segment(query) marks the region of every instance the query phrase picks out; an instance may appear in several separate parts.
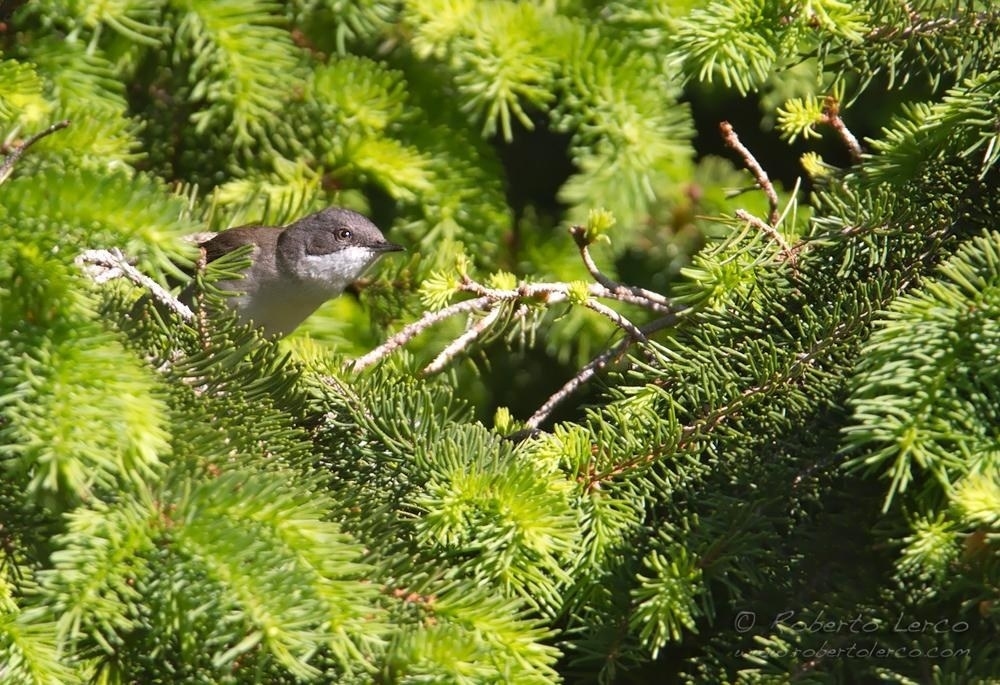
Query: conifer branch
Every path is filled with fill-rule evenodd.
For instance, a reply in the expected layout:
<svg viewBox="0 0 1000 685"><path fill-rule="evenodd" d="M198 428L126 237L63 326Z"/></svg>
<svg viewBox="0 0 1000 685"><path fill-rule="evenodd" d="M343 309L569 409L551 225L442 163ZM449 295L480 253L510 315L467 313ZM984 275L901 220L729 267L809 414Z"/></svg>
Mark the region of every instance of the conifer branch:
<svg viewBox="0 0 1000 685"><path fill-rule="evenodd" d="M579 372L552 395L525 422L525 426L529 429L537 429L549 416L555 408L603 369L621 357L634 343L646 339L648 335L674 324L676 320L676 314L671 314L655 320L637 329L638 338L631 335L626 337L588 362Z"/></svg>
<svg viewBox="0 0 1000 685"><path fill-rule="evenodd" d="M663 14L662 3L297 2L254 0L176 3L131 0L69 13L43 2L9 26L12 2L0 3L0 33L18 48L0 62L0 184L0 436L6 473L1 485L0 682L64 682L129 675L135 683L162 679L164 653L172 670L206 681L344 682L406 672L444 681L545 682L653 671L673 654L684 654L677 677L720 683L737 672L748 680L920 681L931 667L954 683L992 680L1000 480L995 476L1000 296L1000 142L995 114L1000 66L1000 13L988 2L783 3L773 12L745 0ZM284 351L245 325L211 325L242 262L197 263L191 301L164 288L195 313L190 323L137 271L181 274L167 242L192 224L282 223L316 204L340 199L386 217L389 203L435 264L474 259L483 272L530 257L502 241L515 214L528 244L538 246L550 202L589 219L571 230L585 273L572 249L537 267L573 278L437 273L421 280L425 307L383 337L425 352L415 374L323 374L330 361L321 342ZM806 75L833 90L790 99L777 117L785 139L818 137L828 123L855 170L842 173L811 157L815 188L805 197L771 179L729 128L733 162L749 169L772 208L727 210L732 230L656 294L617 280L655 287L615 268L595 245L617 220L633 227L684 183L701 114L675 106L679 83L760 98L763 83L794 84ZM514 339L532 345L536 331L553 359L592 346L565 377L550 381L518 419L504 406L487 428L466 381L496 384L497 398L518 390L514 376L425 382L421 376L455 366L488 344L496 368L518 367ZM184 331L145 328L125 345L78 310L76 294L93 284L137 293ZM556 149L577 171L556 189L504 174L489 132L531 149L530 163ZM720 231L690 225L688 212L677 215L677 266ZM885 112L849 111L843 83L859 95L876 84L895 96ZM705 209L714 215L727 170L698 164ZM398 310L429 262L402 265L389 309ZM167 189L175 178L218 190L187 205ZM908 653L909 659L850 658L855 641ZM580 417L576 407L592 382L609 385L601 406ZM73 118L73 125L35 150L29 137L57 119ZM585 318L603 331L586 341L567 332ZM365 335L324 314L330 335ZM709 601L721 578L732 591L725 607ZM143 69L122 68L114 56L142 53ZM855 116L876 134L856 138L844 123ZM77 40L49 40L53 24Z"/></svg>
<svg viewBox="0 0 1000 685"><path fill-rule="evenodd" d="M205 291L201 288L196 288L195 299L197 312L196 323L197 332L203 350L208 350L210 346L210 342L208 330L207 311L205 300ZM197 276L199 277L204 274L208 261L207 252L204 247L200 247L199 252L199 256L195 266Z"/></svg>
<svg viewBox="0 0 1000 685"><path fill-rule="evenodd" d="M373 350L349 363L352 370L359 371L383 359L431 326L454 316L482 309L491 310L505 302L520 301L524 303L533 301L551 305L574 299L575 292L573 284L554 282L532 283L519 283L516 288L506 289L490 288L466 276L456 289L460 292L467 292L477 296L473 299L455 303L442 309L425 313L421 318L405 327ZM593 299L597 297L641 304L661 312L673 313L670 308L628 292L614 292L600 284L591 284L586 287L587 298L577 300L579 304L606 317L633 339L645 340L643 331L620 313ZM495 321L495 316L488 321L480 331L472 327L451 343L424 369L424 373L435 373L444 367L439 362L449 361L463 348L477 339L482 332Z"/></svg>
<svg viewBox="0 0 1000 685"><path fill-rule="evenodd" d="M766 172L750 151L743 145L731 124L724 120L720 125L720 129L726 144L740 154L745 164L755 177L760 188L764 191L769 203L769 221L765 222L759 218L742 209L738 209L735 213L738 218L749 223L760 230L779 245L784 259L790 259L795 256L792 248L776 228L780 220L778 195Z"/></svg>
<svg viewBox="0 0 1000 685"><path fill-rule="evenodd" d="M422 375L431 375L442 371L460 352L477 339L487 330L495 324L501 313L501 307L494 305L486 315L471 324L464 333L449 344L422 371Z"/></svg>
<svg viewBox="0 0 1000 685"><path fill-rule="evenodd" d="M466 277L458 287L459 291L469 292L481 296L487 296L500 300L522 299L531 300L543 300L547 305L567 300L573 287L570 283L555 282L521 283L515 288L507 290L489 288ZM601 284L588 284L587 293L592 297L619 301L644 307L662 313L674 312L676 308L670 305L669 301L661 295L630 286L624 286L613 290Z"/></svg>
<svg viewBox="0 0 1000 685"><path fill-rule="evenodd" d="M3 184L10 176L16 163L31 146L40 140L70 125L70 120L63 120L52 125L21 142L13 146L10 151L0 164L0 184Z"/></svg>
<svg viewBox="0 0 1000 685"><path fill-rule="evenodd" d="M820 364L845 337L851 334L857 322L849 321L840 324L825 337L818 340L806 350L797 354L784 369L778 370L756 384L741 390L717 407L707 409L691 422L680 427L676 441L657 445L622 462L613 465L603 470L590 472L587 479L588 488L594 488L607 481L652 463L668 452L679 453L688 448L700 437L704 437L724 423L746 412L748 407L774 393L788 387L805 376L810 370Z"/></svg>
<svg viewBox="0 0 1000 685"><path fill-rule="evenodd" d="M109 250L98 249L84 250L75 260L98 285L114 279L123 277L148 291L156 299L186 320L192 320L195 316L192 310L173 296L160 285L130 264L123 253L117 247Z"/></svg>
<svg viewBox="0 0 1000 685"><path fill-rule="evenodd" d="M719 125L725 144L739 153L747 168L755 177L758 185L764 192L768 199L769 205L769 221L772 227L777 224L779 216L778 208L779 202L776 191L766 172L750 151L741 142L731 124L725 120Z"/></svg>
<svg viewBox="0 0 1000 685"><path fill-rule="evenodd" d="M910 25L901 27L893 25L879 26L871 30L865 38L866 42L907 40L916 37L928 37L950 30L960 30L985 25L997 19L995 13L985 12L968 13L960 17L956 16L950 16L930 18L924 18L917 12L907 6L907 12Z"/></svg>
<svg viewBox="0 0 1000 685"><path fill-rule="evenodd" d="M740 219L747 222L764 233L780 246L783 259L790 259L794 258L794 250L775 227L767 223L743 209L737 209L734 214Z"/></svg>
<svg viewBox="0 0 1000 685"><path fill-rule="evenodd" d="M583 226L575 225L570 228L570 233L577 245L582 260L588 271L597 282L607 290L608 294L593 293L599 297L613 297L629 303L646 307L663 313L671 311L669 300L661 294L639 287L626 285L613 280L605 275L596 264L589 250L590 243L587 238L586 230Z"/></svg>
<svg viewBox="0 0 1000 685"><path fill-rule="evenodd" d="M353 371L360 371L380 361L430 327L453 316L464 313L487 308L496 300L487 294L477 298L456 303L439 310L425 313L423 317L405 327L370 352L352 361L348 365Z"/></svg>
<svg viewBox="0 0 1000 685"><path fill-rule="evenodd" d="M610 320L616 325L624 330L628 335L636 340L645 341L647 336L633 323L616 311L604 304L592 299L588 299L582 303L586 307L604 316Z"/></svg>
<svg viewBox="0 0 1000 685"><path fill-rule="evenodd" d="M835 131L844 143L850 153L852 161L856 164L862 162L862 148L857 138L847 127L840 115L840 104L838 100L831 96L827 96L824 102L822 122L830 125Z"/></svg>
<svg viewBox="0 0 1000 685"><path fill-rule="evenodd" d="M456 303L435 311L425 313L421 318L405 327L378 347L348 364L349 368L359 371L383 359L428 328L450 317L482 309L489 310L485 316L467 326L465 331L446 346L421 372L426 375L440 372L459 354L497 322L505 302L518 303L514 318L524 318L530 302L540 302L548 305L568 301L581 305L604 316L624 331L625 337L593 359L539 408L526 422L528 428L537 428L557 406L606 366L619 358L636 342L646 342L649 334L673 324L680 310L670 304L669 300L660 294L644 289L615 282L600 271L589 252L586 230L579 225L570 229L587 269L598 283L576 284L556 282L528 283L524 281L509 289L487 287L464 274L454 290L473 294L476 298ZM595 299L611 299L642 306L665 315L643 326L638 326L622 314ZM790 249L779 235L784 250Z"/></svg>
<svg viewBox="0 0 1000 685"><path fill-rule="evenodd" d="M516 298L529 299L541 298L548 305L575 298L574 288L572 284L562 283L522 283L516 289L504 290L488 288L465 276L459 289L474 293L478 295L492 297L499 301L508 301ZM577 300L580 304L604 316L631 335L640 339L646 338L633 323L616 311L591 298L600 297L611 299L629 298L625 301L636 303L646 300L627 292L620 295L602 285L590 284L586 291L593 297ZM670 311L668 307L665 311Z"/></svg>

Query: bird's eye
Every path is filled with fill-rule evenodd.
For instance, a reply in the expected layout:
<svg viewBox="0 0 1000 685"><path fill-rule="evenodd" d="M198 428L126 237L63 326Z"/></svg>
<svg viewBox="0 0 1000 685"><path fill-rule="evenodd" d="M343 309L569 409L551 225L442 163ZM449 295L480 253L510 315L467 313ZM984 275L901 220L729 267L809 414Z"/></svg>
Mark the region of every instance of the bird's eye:
<svg viewBox="0 0 1000 685"><path fill-rule="evenodd" d="M337 231L336 234L337 238L341 240L347 240L351 238L353 234L350 229L342 228Z"/></svg>

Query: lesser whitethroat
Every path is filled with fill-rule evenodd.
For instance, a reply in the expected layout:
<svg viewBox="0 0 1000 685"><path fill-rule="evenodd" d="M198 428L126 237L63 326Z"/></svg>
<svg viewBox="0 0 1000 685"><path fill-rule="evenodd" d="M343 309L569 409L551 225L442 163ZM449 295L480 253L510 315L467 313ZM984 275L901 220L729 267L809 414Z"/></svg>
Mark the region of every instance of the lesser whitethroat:
<svg viewBox="0 0 1000 685"><path fill-rule="evenodd" d="M339 295L384 253L404 250L400 246L386 240L380 229L360 213L337 207L330 207L282 227L252 225L228 229L201 243L209 263L245 245L252 244L251 266L244 271L243 278L217 282L218 287L238 294L226 298L228 304L236 310L240 319L260 327L266 336L286 336L325 302Z"/></svg>

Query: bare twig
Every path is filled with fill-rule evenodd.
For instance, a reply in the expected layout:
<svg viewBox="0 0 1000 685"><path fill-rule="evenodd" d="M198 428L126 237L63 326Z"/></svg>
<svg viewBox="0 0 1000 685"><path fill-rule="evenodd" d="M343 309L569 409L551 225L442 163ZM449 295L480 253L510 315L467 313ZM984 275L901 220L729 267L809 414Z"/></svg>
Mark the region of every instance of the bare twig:
<svg viewBox="0 0 1000 685"><path fill-rule="evenodd" d="M449 344L422 370L422 374L429 375L440 372L466 347L474 341L484 332L494 325L502 311L501 306L494 306L485 316L472 323L463 334Z"/></svg>
<svg viewBox="0 0 1000 685"><path fill-rule="evenodd" d="M599 292L595 287L591 291L594 296L620 300L662 312L672 311L669 300L661 294L639 287L626 285L615 281L604 274L596 265L590 252L585 230L582 226L571 226L570 232L579 249L581 258L589 272L599 285L606 289L606 293Z"/></svg>
<svg viewBox="0 0 1000 685"><path fill-rule="evenodd" d="M460 285L459 290L472 293L478 296L487 296L500 300L523 299L543 299L548 305L566 300L570 290L570 284L557 282L523 283L515 289L508 290L492 289L466 277ZM637 287L638 294L632 291L631 286L624 286L619 290L613 290L601 284L590 284L587 291L592 297L615 300L641 306L666 315L676 310L666 298L650 291L644 291L662 301L656 301L642 293L643 289Z"/></svg>
<svg viewBox="0 0 1000 685"><path fill-rule="evenodd" d="M554 296L560 301L565 298L568 288L568 284L551 284L543 283L535 284L522 282L514 289L507 290L488 287L472 279L467 275L463 275L458 290L471 293L481 297L487 297L498 301L515 299L519 298L530 299L544 297L547 302L552 302ZM564 286L559 288L549 288L550 285Z"/></svg>
<svg viewBox="0 0 1000 685"><path fill-rule="evenodd" d="M645 341L647 336L634 324L615 310L593 299L588 299L582 304L586 307L604 316L621 328L630 336L635 339Z"/></svg>
<svg viewBox="0 0 1000 685"><path fill-rule="evenodd" d="M349 364L356 371L364 369L387 356L426 329L452 316L480 309L493 309L502 302L539 299L550 305L566 301L569 297L570 285L566 283L522 283L512 289L489 288L465 276L458 290L476 295L475 299L463 301L433 312L425 313L423 317L405 327L378 347ZM444 367L437 363L450 361L463 348L476 339L485 327L478 331L472 328L454 341L424 369L424 373L434 373ZM581 304L606 317L631 336L642 339L641 331L629 320L614 310L591 298ZM606 297L610 299L622 299L603 286L591 285L587 292L596 297Z"/></svg>
<svg viewBox="0 0 1000 685"><path fill-rule="evenodd" d="M628 336L594 358L555 393L548 398L532 415L525 423L527 428L534 429L544 422L556 407L586 383L609 364L621 357L638 339ZM647 324L639 329L644 339L650 334L674 324L677 318L676 314L669 314Z"/></svg>
<svg viewBox="0 0 1000 685"><path fill-rule="evenodd" d="M0 164L0 184L4 183L9 177L13 171L14 166L27 149L43 138L69 126L70 120L64 120L51 125L42 131L31 136L13 147L10 152Z"/></svg>
<svg viewBox="0 0 1000 685"><path fill-rule="evenodd" d="M446 319L459 314L488 308L495 300L486 294L477 298L456 303L436 311L426 313L423 317L405 327L370 352L349 363L349 367L356 371L360 371L383 359L428 328Z"/></svg>
<svg viewBox="0 0 1000 685"><path fill-rule="evenodd" d="M469 325L463 333L448 344L421 372L426 375L440 372L459 354L496 323L503 310L501 305L506 302L515 303L514 318L522 318L530 311L529 304L533 301L550 305L571 300L573 285L561 282L519 283L515 288L505 289L488 287L464 274L457 290L472 294L475 298L453 304L436 311L426 313L365 355L347 363L353 371L360 371L383 359L430 327L451 317L479 310L487 310L486 315ZM530 427L535 427L546 418L553 408L636 342L646 342L648 334L674 322L680 310L660 294L618 284L602 275L601 282L588 285L587 292L590 297L579 303L609 319L625 332L625 337L615 345L594 359L532 416ZM621 314L594 298L612 299L641 305L666 315L640 328ZM589 257L585 248L580 253ZM594 265L592 273L600 273Z"/></svg>
<svg viewBox="0 0 1000 685"><path fill-rule="evenodd" d="M605 299L610 299L639 306L658 313L664 314L676 311L676 306L672 306L666 298L663 298L663 303L656 302L643 295L638 295L628 291L631 286L624 286L624 289L610 290L604 286L599 284L591 284L588 288L588 292L594 297Z"/></svg>
<svg viewBox="0 0 1000 685"><path fill-rule="evenodd" d="M426 375L439 372L486 331L495 325L504 309L503 304L509 302L514 306L514 320L528 315L531 303L548 305L570 301L586 307L607 318L624 331L625 336L614 345L593 359L572 379L546 401L527 422L528 429L535 428L548 417L552 410L607 365L618 358L637 342L647 342L648 334L673 324L681 310L662 295L645 289L618 283L601 272L591 256L585 229L575 225L570 229L585 265L596 282L587 285L587 298L580 298L576 285L562 282L520 283L509 289L487 287L464 274L456 290L471 294L474 298L453 304L437 311L425 313L421 318L405 327L374 350L348 364L351 369L359 371L383 359L428 328L450 317L485 309L487 314L468 324L465 331L446 346L421 372ZM661 318L640 327L618 312L597 299L611 299L636 305L664 314Z"/></svg>
<svg viewBox="0 0 1000 685"><path fill-rule="evenodd" d="M104 283L113 279L123 277L148 291L156 299L175 312L185 320L192 320L195 316L191 309L174 297L154 280L143 274L130 264L122 252L116 248L109 250L86 250L79 254L75 260L91 277L97 283Z"/></svg>
<svg viewBox="0 0 1000 685"><path fill-rule="evenodd" d="M621 285L614 281L601 272L594 261L589 251L589 245L586 241L585 230L582 226L577 226L570 227L570 232L576 242L580 252L581 257L586 267L595 280L609 290L614 291Z"/></svg>
<svg viewBox="0 0 1000 685"><path fill-rule="evenodd" d="M862 148L857 138L847 127L840 115L840 103L833 96L827 96L824 102L823 122L829 124L836 132L848 149L853 162L856 164L862 162Z"/></svg>
<svg viewBox="0 0 1000 685"><path fill-rule="evenodd" d="M737 209L734 214L740 219L749 223L760 230L780 246L782 254L786 259L791 258L794 254L793 249L776 228L743 209Z"/></svg>
<svg viewBox="0 0 1000 685"><path fill-rule="evenodd" d="M522 283L516 289L504 290L488 288L465 276L459 289L482 296L491 297L498 301L503 301L521 298L525 299L542 298L548 305L568 300L571 287L568 283ZM661 299L663 303L657 302L640 294L633 293L627 287L623 287L623 292L616 292L602 284L590 284L587 292L595 297L619 300L643 305L663 313L670 313L675 310L668 306L668 300L655 293L649 293L657 299ZM606 317L630 335L639 339L645 338L638 327L618 312L593 299L586 299L582 305Z"/></svg>
<svg viewBox="0 0 1000 685"><path fill-rule="evenodd" d="M779 201L776 191L766 172L753 155L742 143L729 122L724 121L719 125L725 143L740 154L745 164L754 176L758 185L765 193L768 199L770 210L769 219L771 226L776 225L779 215L778 211Z"/></svg>

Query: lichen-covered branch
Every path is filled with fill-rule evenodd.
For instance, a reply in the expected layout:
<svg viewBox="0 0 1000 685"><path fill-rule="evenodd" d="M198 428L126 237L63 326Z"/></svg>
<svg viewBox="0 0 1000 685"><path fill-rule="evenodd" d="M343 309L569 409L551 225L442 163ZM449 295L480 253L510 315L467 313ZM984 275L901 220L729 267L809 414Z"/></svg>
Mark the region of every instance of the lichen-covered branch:
<svg viewBox="0 0 1000 685"><path fill-rule="evenodd" d="M113 279L123 277L148 291L153 297L176 313L185 320L192 321L195 316L194 312L152 279L142 273L128 262L124 254L117 247L109 250L96 249L86 250L76 257L76 261L96 283L101 284Z"/></svg>
<svg viewBox="0 0 1000 685"><path fill-rule="evenodd" d="M377 347L366 354L349 363L349 367L355 371L360 371L386 358L391 353L400 348L425 330L440 322L457 315L483 309L487 309L495 299L487 295L453 304L442 309L425 313L420 319L408 325Z"/></svg>
<svg viewBox="0 0 1000 685"><path fill-rule="evenodd" d="M452 317L485 310L485 315L469 322L462 334L450 342L422 371L426 375L440 372L487 331L497 325L508 302L515 307L515 318L522 318L532 305L545 307L560 303L567 302L590 309L610 320L625 333L623 338L593 359L568 382L548 399L527 421L528 428L535 428L548 418L553 409L609 364L618 359L636 342L646 342L649 334L673 324L682 309L662 295L642 288L618 283L601 272L589 252L589 240L583 227L575 226L569 230L576 241L583 262L597 283L521 282L510 288L489 287L464 274L453 292L470 294L474 297L425 314L396 333L379 346L363 356L349 363L351 370L360 371L384 359L425 330ZM621 313L598 300L613 300L639 306L663 315L659 318L640 327Z"/></svg>

